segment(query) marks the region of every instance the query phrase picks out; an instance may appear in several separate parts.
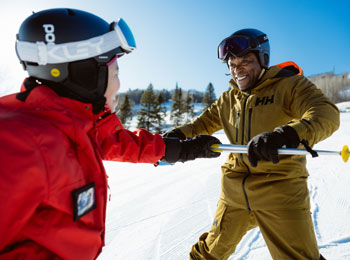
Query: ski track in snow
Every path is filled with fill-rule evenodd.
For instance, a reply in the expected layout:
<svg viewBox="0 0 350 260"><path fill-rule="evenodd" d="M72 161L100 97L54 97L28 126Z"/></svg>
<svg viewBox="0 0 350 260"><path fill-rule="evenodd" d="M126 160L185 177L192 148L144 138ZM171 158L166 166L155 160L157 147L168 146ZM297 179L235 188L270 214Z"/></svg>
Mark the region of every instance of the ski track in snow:
<svg viewBox="0 0 350 260"><path fill-rule="evenodd" d="M258 248L259 247L255 245L258 243L259 237L261 240L261 233L257 228L253 228L255 229L249 231L243 238L236 250L236 254L235 252L229 259L248 259L247 257L249 256L250 252L256 248Z"/></svg>
<svg viewBox="0 0 350 260"><path fill-rule="evenodd" d="M228 155L224 154L216 159L202 159L184 163L179 163L172 166L156 166L145 164L134 164L110 162L104 162L109 176L112 198L107 207L106 244L98 260L181 260L188 259L189 251L202 233L209 231L215 212L217 203L220 193L221 171L220 167ZM346 164L342 162L340 158L332 156L315 158L308 156L308 162L311 211L320 251L328 260L350 260L350 193L349 189L350 177L350 161ZM237 247L236 252L228 259L233 260L270 260L271 258L260 231L256 228L247 233ZM341 113L341 128L328 139L315 146L315 149L329 149L340 150L344 144L350 145L350 113ZM228 143L223 131L214 134L224 143Z"/></svg>
<svg viewBox="0 0 350 260"><path fill-rule="evenodd" d="M160 229L158 235L156 250L155 257L156 255L155 259L158 260L160 259L160 252L161 244L162 236L163 220L160 226Z"/></svg>
<svg viewBox="0 0 350 260"><path fill-rule="evenodd" d="M316 237L319 241L321 238L321 236L318 223L319 205L318 204L316 201L318 187L314 185L310 184L309 184L310 196L311 209L314 225L314 226Z"/></svg>

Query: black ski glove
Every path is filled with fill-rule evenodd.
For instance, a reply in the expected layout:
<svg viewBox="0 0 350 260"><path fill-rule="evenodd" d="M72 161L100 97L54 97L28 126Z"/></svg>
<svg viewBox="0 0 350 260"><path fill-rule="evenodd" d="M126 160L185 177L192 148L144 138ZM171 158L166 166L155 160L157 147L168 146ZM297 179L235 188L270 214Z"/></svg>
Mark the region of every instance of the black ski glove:
<svg viewBox="0 0 350 260"><path fill-rule="evenodd" d="M215 137L207 135L200 135L193 139L181 140L177 138L167 137L163 138L166 145L166 149L165 156L160 161L171 163L179 162L183 162L196 159L197 158L212 158L219 157L221 153L217 152L213 152L210 148L211 145L216 144L221 144L221 142Z"/></svg>
<svg viewBox="0 0 350 260"><path fill-rule="evenodd" d="M167 132L162 135L163 138L168 138L172 137L173 138L177 138L181 140L186 140L186 136L181 132L182 131L178 129L174 129L172 130Z"/></svg>
<svg viewBox="0 0 350 260"><path fill-rule="evenodd" d="M253 167L256 167L259 160L270 161L275 164L279 162L278 149L283 147L285 145L289 148L296 148L300 142L299 137L296 131L291 126L286 125L279 127L275 128L273 132L266 132L256 135L248 144L248 159L250 163Z"/></svg>

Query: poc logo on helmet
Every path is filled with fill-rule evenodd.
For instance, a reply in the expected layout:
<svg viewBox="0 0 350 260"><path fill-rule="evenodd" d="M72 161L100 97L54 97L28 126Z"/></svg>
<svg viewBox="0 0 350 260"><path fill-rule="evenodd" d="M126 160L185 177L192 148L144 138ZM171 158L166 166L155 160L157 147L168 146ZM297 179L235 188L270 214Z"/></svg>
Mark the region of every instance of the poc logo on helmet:
<svg viewBox="0 0 350 260"><path fill-rule="evenodd" d="M54 44L55 40L54 30L54 25L50 24L44 24L43 26L45 33L45 39L47 43L51 43Z"/></svg>

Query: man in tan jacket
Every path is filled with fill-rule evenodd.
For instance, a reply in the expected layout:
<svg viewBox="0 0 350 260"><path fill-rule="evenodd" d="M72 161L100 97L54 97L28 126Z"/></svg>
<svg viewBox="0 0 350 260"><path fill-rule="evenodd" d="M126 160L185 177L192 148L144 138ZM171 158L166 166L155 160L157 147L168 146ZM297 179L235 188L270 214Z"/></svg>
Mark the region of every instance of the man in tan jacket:
<svg viewBox="0 0 350 260"><path fill-rule="evenodd" d="M269 43L266 34L254 29L244 29L236 32L221 42L218 47L218 58L227 64L232 76L230 83L231 89L223 93L214 103L192 122L164 134L169 137L176 137L182 139L191 138L203 134L211 134L223 128L231 144L248 145L248 155L231 153L222 167L222 190L214 221L209 233L204 233L190 251L190 259L203 260L217 260L226 259L234 252L237 245L245 234L252 228L259 227L273 259L319 260L324 259L319 253L310 212L310 203L307 182L308 175L305 156L299 155L278 155L277 150L283 146L295 148L309 147L330 136L339 126L339 111L333 103L303 75L301 69L292 62L269 67Z"/></svg>

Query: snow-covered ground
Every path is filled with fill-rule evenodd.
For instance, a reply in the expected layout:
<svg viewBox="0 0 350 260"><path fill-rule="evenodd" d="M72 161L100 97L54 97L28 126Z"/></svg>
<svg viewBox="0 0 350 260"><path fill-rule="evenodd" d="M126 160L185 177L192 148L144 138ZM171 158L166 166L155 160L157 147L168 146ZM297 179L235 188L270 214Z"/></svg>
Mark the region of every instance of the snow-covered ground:
<svg viewBox="0 0 350 260"><path fill-rule="evenodd" d="M209 230L215 212L220 190L220 166L225 161L227 154L223 154L217 159L200 159L190 162L176 164L172 166L163 166L155 167L150 164L137 164L110 162L104 162L108 173L111 196L111 200L108 205L107 214L106 246L97 260L183 260L187 259L191 247L202 233ZM308 168L310 173L309 184L312 206L312 214L320 252L329 260L341 260L350 259L350 162L344 163L339 156L325 156L317 158L308 157ZM265 260L271 259L265 243L259 230L255 228L245 236L230 259L242 259ZM341 150L344 144L350 145L350 113L342 112L340 129L328 139L318 144L315 149ZM215 134L223 143L228 143L226 137L222 131ZM350 108L350 103L343 103L338 106L343 112Z"/></svg>

